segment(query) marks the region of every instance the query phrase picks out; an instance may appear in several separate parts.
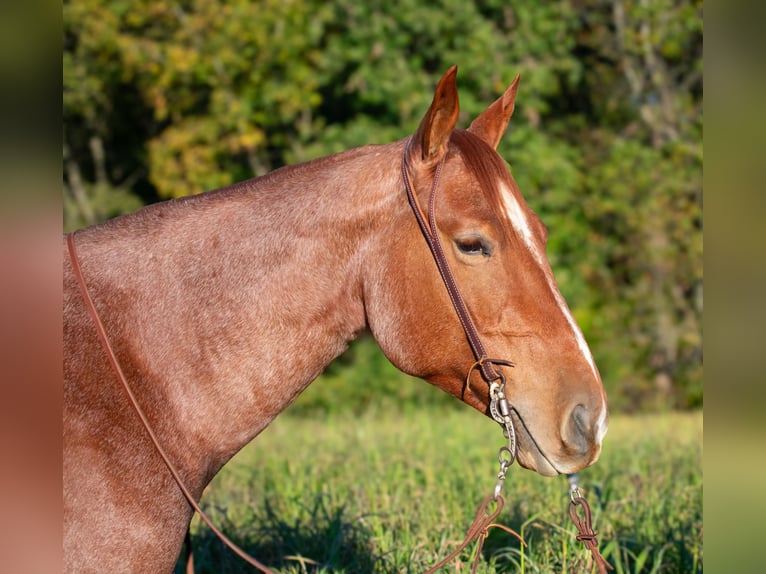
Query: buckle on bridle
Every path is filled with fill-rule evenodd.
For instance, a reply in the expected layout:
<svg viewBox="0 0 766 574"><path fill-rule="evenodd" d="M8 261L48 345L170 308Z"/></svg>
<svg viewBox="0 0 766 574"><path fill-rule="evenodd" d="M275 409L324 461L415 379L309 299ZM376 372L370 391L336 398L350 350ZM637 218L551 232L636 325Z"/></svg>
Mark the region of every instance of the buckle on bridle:
<svg viewBox="0 0 766 574"><path fill-rule="evenodd" d="M465 391L471 391L471 386L470 379L473 372L478 371L481 375L490 385L495 381L501 378L503 387L505 386L505 378L500 370L493 368L497 365L512 367L516 366L513 362L501 359L493 359L483 355L471 365L465 379Z"/></svg>
<svg viewBox="0 0 766 574"><path fill-rule="evenodd" d="M516 436L511 414L512 407L505 394L506 380L501 370L494 368L501 365L511 367L515 366L513 362L501 359L493 359L484 355L471 365L466 377L465 389L470 391L470 379L473 372L477 369L489 384L489 414L503 429L504 437L509 440L509 447L515 460L516 448ZM487 379L486 372L490 372L495 376L491 379Z"/></svg>

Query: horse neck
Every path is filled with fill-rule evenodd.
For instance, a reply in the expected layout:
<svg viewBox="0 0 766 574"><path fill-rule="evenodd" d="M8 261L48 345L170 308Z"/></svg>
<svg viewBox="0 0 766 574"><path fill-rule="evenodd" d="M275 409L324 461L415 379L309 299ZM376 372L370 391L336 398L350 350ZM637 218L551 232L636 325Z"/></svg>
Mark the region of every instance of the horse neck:
<svg viewBox="0 0 766 574"><path fill-rule="evenodd" d="M129 364L137 394L158 412L157 420L169 440L180 437L176 456L191 467L205 453L205 469L187 473L206 482L227 459L269 424L350 342L366 324L363 296L363 271L377 237L390 221L394 202L403 203L398 176L399 144L364 148L284 170L225 189L184 200L159 204L78 235L83 268L121 359ZM184 461L184 453L195 453Z"/></svg>

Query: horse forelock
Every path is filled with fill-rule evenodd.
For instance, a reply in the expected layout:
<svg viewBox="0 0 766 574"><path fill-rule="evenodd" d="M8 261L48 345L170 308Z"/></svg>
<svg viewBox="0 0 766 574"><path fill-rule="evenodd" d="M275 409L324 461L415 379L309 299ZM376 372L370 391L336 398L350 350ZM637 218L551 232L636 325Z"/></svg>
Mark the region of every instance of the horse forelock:
<svg viewBox="0 0 766 574"><path fill-rule="evenodd" d="M511 176L508 167L495 150L480 138L469 131L463 130L455 130L450 141L459 154L468 170L475 179L486 201L506 234L515 234L519 232L508 217L501 189L503 184L509 188L517 188Z"/></svg>

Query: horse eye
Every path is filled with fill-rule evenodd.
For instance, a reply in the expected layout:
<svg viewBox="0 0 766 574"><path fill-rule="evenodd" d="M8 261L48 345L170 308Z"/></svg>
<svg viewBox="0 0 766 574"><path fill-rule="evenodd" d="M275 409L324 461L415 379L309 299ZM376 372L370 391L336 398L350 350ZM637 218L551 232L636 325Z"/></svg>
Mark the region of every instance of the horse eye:
<svg viewBox="0 0 766 574"><path fill-rule="evenodd" d="M480 238L471 237L473 238L457 239L455 242L459 250L466 255L490 255L491 252L488 246L484 244Z"/></svg>

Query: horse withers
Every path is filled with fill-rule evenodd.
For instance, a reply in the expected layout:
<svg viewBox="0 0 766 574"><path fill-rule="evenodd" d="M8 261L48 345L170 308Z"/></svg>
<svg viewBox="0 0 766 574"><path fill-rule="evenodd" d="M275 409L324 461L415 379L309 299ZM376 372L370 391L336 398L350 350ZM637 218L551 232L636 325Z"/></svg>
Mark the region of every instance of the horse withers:
<svg viewBox="0 0 766 574"><path fill-rule="evenodd" d="M489 356L511 359L515 366L503 369L517 442L517 457L522 466L547 476L575 472L597 460L607 425L607 407L600 376L581 332L558 289L545 254L546 229L524 201L509 170L495 150L513 112L518 79L465 130L456 129L459 108L454 66L440 80L431 103L415 135L392 144L368 146L290 167L219 190L157 204L75 233L76 256L117 361L159 441L196 499L221 467L283 411L362 330L369 329L390 361L402 371L421 378L489 415L489 393L463 328L408 201L401 167L403 155L416 202L433 223L454 281ZM81 295L66 242L64 248L64 548L66 572L172 572L193 512L141 424L109 361Z"/></svg>

